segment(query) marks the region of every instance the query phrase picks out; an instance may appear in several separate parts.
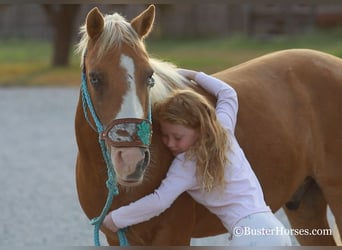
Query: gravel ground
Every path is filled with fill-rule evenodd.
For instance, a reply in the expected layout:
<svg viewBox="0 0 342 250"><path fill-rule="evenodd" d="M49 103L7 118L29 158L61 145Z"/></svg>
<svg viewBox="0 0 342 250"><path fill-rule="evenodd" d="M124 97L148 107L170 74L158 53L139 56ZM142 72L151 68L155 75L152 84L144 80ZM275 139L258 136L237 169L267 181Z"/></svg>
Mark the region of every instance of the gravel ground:
<svg viewBox="0 0 342 250"><path fill-rule="evenodd" d="M34 88L2 88L0 92L1 125L0 130L0 162L1 166L0 183L0 204L1 208L0 219L0 246L69 246L92 245L92 230L78 203L75 185L74 169L76 153L76 146L73 122L76 102L78 97L78 91L74 89L46 88L42 89Z"/></svg>
<svg viewBox="0 0 342 250"><path fill-rule="evenodd" d="M74 133L74 116L76 104L78 97L78 89L74 88L0 88L0 115L1 119L0 134L0 223L0 246L93 246L92 227L80 208L76 192L74 170L76 154L76 145ZM222 245L226 244L227 235L201 239L194 239L191 245ZM289 224L281 210L277 215L288 228ZM102 237L101 243L105 243Z"/></svg>

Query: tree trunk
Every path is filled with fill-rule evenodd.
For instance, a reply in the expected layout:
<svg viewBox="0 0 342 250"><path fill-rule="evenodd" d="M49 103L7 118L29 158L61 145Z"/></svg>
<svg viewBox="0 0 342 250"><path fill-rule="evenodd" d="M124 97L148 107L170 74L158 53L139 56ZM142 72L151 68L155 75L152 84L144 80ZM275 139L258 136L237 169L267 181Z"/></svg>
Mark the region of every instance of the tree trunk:
<svg viewBox="0 0 342 250"><path fill-rule="evenodd" d="M75 21L77 16L78 10L80 9L80 5L60 4L62 5L50 5L44 4L43 7L54 30L53 41L53 51L52 66L56 67L69 66L70 62L69 56L72 43L73 34Z"/></svg>

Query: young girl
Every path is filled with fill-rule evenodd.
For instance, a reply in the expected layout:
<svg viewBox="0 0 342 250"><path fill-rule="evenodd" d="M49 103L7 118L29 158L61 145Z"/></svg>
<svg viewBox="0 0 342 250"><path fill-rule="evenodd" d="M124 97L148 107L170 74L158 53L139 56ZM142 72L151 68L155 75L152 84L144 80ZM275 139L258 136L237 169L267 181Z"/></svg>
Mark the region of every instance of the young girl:
<svg viewBox="0 0 342 250"><path fill-rule="evenodd" d="M230 246L280 246L291 245L289 236L280 233L286 231L281 223L274 215L265 203L261 187L234 135L238 106L237 95L234 89L222 81L203 73L190 70L178 70L181 75L196 82L207 91L217 98L216 109L210 106L204 97L191 91L185 90L177 91L171 96L155 106L154 115L160 123L163 143L167 146L175 157L165 178L158 189L152 193L128 205L111 212L104 219L103 226L115 232L119 229L148 220L166 210L180 194L186 191L198 202L205 206L220 219L230 234Z"/></svg>

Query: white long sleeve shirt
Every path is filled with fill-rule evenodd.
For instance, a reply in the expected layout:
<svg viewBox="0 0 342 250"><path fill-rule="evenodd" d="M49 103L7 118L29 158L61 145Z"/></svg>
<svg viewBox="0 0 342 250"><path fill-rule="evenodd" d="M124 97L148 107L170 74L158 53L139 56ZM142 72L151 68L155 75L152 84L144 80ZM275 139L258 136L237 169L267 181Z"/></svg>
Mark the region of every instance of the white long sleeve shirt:
<svg viewBox="0 0 342 250"><path fill-rule="evenodd" d="M126 206L124 206L111 212L111 216L116 226L122 228L148 220L153 217L158 215L167 209L176 199L181 194L186 191L194 200L203 205L220 218L224 226L231 232L235 224L242 218L254 213L271 211L269 207L265 203L262 190L257 178L252 170L250 165L236 139L234 133L237 117L238 106L237 95L234 89L225 83L213 77L207 75L201 72L196 74L195 81L207 91L217 97L216 111L218 119L227 130L230 137L231 147L227 153L229 161L225 170L225 175L226 185L223 191L214 191L208 192L202 191L201 186L198 182L196 176L196 162L184 159L185 152L177 155L173 161L169 169L166 177L158 188L152 193Z"/></svg>

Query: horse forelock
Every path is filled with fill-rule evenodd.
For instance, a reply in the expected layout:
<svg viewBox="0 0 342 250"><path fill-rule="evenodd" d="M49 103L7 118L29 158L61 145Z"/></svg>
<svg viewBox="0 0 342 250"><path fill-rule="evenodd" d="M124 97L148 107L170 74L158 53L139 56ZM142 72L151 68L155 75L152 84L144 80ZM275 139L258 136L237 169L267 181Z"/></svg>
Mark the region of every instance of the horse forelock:
<svg viewBox="0 0 342 250"><path fill-rule="evenodd" d="M188 80L178 73L175 65L171 63L158 60L159 59L150 58L150 62L151 66L154 71L154 75L153 76L155 80L155 84L151 91L151 98L152 104L162 100L170 95L174 90L179 89L185 89L189 88L192 84Z"/></svg>
<svg viewBox="0 0 342 250"><path fill-rule="evenodd" d="M136 50L140 50L146 53L146 49L144 44L130 24L124 17L117 13L112 14L104 16L104 27L103 31L96 41L95 45L97 48L97 57L100 58L105 54L111 49L120 47L124 42ZM80 27L81 40L77 46L77 52L81 53L81 63L83 66L84 55L87 49L90 38L88 35L87 30L86 24Z"/></svg>

